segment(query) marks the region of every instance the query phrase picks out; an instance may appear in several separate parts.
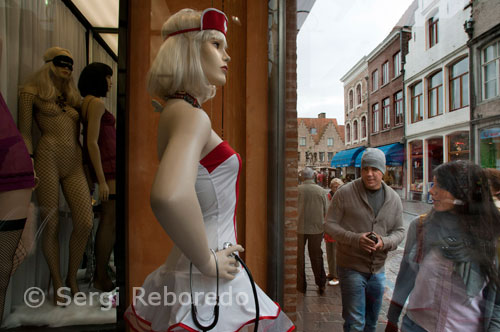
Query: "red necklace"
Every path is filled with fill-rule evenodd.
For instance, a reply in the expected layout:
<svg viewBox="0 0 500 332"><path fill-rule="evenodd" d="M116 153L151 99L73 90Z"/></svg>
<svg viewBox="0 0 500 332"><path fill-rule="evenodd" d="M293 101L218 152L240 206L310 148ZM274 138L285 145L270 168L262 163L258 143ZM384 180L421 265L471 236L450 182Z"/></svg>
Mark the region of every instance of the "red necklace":
<svg viewBox="0 0 500 332"><path fill-rule="evenodd" d="M201 106L195 97L194 97L188 93L183 91L179 91L167 97L167 99L182 99L190 104L194 107L197 108L201 108Z"/></svg>

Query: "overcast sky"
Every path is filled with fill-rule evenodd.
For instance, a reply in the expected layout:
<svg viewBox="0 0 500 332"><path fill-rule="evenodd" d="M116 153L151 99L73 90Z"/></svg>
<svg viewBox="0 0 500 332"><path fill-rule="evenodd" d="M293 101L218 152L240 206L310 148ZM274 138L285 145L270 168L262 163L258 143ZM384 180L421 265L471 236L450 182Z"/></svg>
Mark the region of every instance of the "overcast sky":
<svg viewBox="0 0 500 332"><path fill-rule="evenodd" d="M368 55L389 33L409 6L413 0L317 0L298 34L297 43L298 98L297 103L298 117L315 117L322 112L326 112L327 117L336 118L340 124L344 124L343 101L343 85L340 80L364 55Z"/></svg>

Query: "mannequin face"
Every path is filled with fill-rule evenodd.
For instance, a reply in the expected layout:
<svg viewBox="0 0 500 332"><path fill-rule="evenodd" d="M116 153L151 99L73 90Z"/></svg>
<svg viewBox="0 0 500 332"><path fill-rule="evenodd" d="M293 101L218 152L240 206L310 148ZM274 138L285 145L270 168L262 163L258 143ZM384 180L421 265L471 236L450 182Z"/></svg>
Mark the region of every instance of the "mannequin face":
<svg viewBox="0 0 500 332"><path fill-rule="evenodd" d="M107 74L106 79L108 86L108 92L111 91L112 85L112 78L109 74L108 76Z"/></svg>
<svg viewBox="0 0 500 332"><path fill-rule="evenodd" d="M56 77L61 79L66 80L70 78L72 74L72 69L68 68L69 67L56 66L53 61L52 66L54 67L52 67L54 74ZM65 51L58 55L61 55L66 56L71 58L70 54L66 53Z"/></svg>
<svg viewBox="0 0 500 332"><path fill-rule="evenodd" d="M226 83L226 77L228 69L227 63L231 60L225 48L225 44L223 40L217 38L213 38L206 41L201 45L201 53L200 51L202 69L209 83L219 87Z"/></svg>

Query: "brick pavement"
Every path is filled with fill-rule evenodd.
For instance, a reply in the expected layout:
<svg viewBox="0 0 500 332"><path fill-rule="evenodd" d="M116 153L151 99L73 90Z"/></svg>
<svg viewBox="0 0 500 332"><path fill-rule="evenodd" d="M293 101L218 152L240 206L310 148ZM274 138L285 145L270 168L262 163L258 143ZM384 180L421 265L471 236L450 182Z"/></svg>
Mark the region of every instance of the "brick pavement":
<svg viewBox="0 0 500 332"><path fill-rule="evenodd" d="M317 287L314 282L314 277L308 256L306 247L306 270L307 290L305 294L298 293L297 302L297 317L296 322L297 332L330 332L343 331L342 306L340 291L340 286L326 286L326 291L324 295L320 296L317 291ZM384 295L382 307L377 328L377 332L383 332L385 327L386 316L393 290L403 252L404 241L395 251L389 252L385 267L387 280ZM430 208L429 204L419 202L403 201L405 225L406 229L411 221L417 215L427 212ZM323 241L323 247L325 270L327 272L327 266L325 246Z"/></svg>

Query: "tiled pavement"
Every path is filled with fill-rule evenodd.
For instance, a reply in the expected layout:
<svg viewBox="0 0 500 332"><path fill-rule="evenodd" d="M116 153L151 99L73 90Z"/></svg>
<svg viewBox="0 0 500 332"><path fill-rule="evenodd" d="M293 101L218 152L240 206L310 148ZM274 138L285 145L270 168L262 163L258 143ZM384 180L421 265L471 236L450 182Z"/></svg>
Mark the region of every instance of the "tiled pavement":
<svg viewBox="0 0 500 332"><path fill-rule="evenodd" d="M298 293L297 306L297 315L296 324L297 332L339 332L343 331L342 306L340 291L340 286L326 286L326 291L324 295L320 296L317 291L317 287L314 282L314 277L307 252L306 253L306 268L307 290L305 294ZM377 328L377 332L383 332L385 328L386 316L403 252L403 242L398 249L389 253L385 266L387 282L381 311ZM430 205L424 203L408 202L403 202L405 226L407 228L411 220L416 216L429 210ZM323 247L325 271L327 272L327 266L325 246L323 241Z"/></svg>

